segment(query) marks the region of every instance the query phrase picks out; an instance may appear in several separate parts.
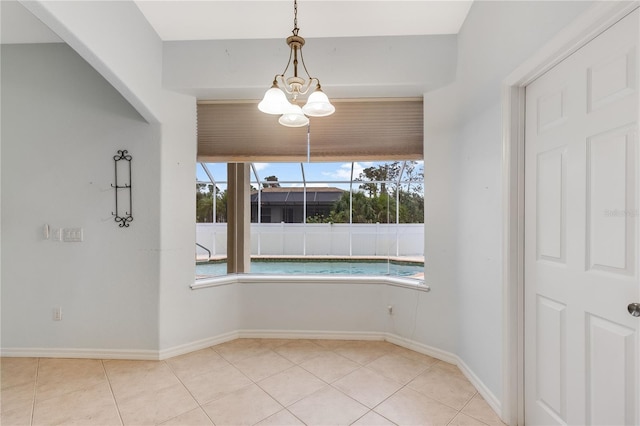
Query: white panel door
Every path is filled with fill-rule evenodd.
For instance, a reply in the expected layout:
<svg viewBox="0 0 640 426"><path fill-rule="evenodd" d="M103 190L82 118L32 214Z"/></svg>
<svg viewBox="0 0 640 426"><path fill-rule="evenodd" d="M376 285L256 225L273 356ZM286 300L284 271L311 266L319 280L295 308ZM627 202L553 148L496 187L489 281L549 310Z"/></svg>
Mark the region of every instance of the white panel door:
<svg viewBox="0 0 640 426"><path fill-rule="evenodd" d="M526 88L525 177L525 420L528 425L640 425L640 319L629 314L628 304L640 301L639 258L639 213L638 84L639 13L637 9L535 81Z"/></svg>

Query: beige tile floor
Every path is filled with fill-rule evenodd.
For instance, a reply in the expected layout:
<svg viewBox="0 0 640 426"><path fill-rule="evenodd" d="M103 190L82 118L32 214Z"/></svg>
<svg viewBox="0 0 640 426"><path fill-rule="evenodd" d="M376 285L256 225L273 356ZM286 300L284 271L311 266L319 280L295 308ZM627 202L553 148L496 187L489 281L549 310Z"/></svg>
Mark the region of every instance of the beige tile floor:
<svg viewBox="0 0 640 426"><path fill-rule="evenodd" d="M486 425L503 424L471 384L455 366L386 342L374 341L290 340L276 339L239 339L163 361L26 358L1 358L1 426L44 425L278 425Z"/></svg>

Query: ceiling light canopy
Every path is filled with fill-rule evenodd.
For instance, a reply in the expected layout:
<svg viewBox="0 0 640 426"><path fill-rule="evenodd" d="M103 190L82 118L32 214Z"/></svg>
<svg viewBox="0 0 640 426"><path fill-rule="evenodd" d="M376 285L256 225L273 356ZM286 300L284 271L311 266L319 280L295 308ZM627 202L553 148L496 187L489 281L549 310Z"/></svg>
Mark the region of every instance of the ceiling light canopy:
<svg viewBox="0 0 640 426"><path fill-rule="evenodd" d="M288 37L286 41L290 49L289 59L283 72L275 76L271 88L267 90L263 99L258 105L260 111L269 114L281 115L278 123L290 127L302 127L309 123L308 117L324 117L334 113L335 108L330 102L326 94L322 91L319 79L315 77L311 77L304 62L302 51L305 42L304 38L298 35L299 29L297 25L297 0L294 0L294 22L293 35ZM306 103L302 108L297 104L298 96L307 94L313 85L314 89L308 98ZM307 78L303 78L298 75L298 55ZM293 61L293 75L285 79L285 75ZM291 96L291 102L287 97L286 93Z"/></svg>

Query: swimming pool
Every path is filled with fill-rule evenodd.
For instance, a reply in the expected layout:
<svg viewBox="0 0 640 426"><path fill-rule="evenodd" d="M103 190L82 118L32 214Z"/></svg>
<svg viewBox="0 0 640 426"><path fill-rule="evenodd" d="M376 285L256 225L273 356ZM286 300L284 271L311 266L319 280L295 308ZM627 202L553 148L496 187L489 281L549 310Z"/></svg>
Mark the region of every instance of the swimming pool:
<svg viewBox="0 0 640 426"><path fill-rule="evenodd" d="M409 277L423 273L424 267L421 263L376 261L311 261L263 260L259 261L251 260L251 274L289 274L293 275L300 274L364 275L387 276ZM227 266L225 262L210 262L196 264L196 274L197 278L225 275Z"/></svg>

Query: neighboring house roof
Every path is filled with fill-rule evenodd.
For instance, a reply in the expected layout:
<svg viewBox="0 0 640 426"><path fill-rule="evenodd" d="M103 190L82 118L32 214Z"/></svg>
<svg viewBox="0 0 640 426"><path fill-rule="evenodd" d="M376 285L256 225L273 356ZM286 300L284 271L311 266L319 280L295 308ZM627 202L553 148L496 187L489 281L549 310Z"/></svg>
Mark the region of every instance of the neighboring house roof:
<svg viewBox="0 0 640 426"><path fill-rule="evenodd" d="M302 204L304 200L304 187L272 187L261 189L261 194L260 198L262 204ZM345 191L341 189L333 187L311 187L306 189L306 197L307 203L332 203L339 199ZM258 198L258 191L252 191L251 198L251 202L257 202Z"/></svg>

